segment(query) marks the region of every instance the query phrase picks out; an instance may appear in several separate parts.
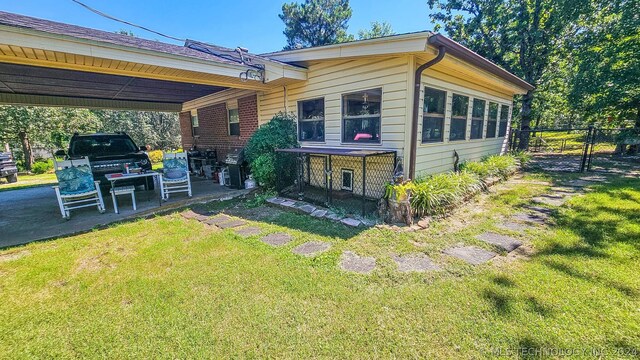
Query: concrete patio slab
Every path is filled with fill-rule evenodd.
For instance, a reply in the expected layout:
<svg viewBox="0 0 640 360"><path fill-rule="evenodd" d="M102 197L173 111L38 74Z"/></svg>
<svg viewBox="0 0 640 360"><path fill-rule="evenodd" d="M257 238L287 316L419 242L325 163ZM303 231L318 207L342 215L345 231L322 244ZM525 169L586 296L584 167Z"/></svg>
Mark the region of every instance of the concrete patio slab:
<svg viewBox="0 0 640 360"><path fill-rule="evenodd" d="M485 250L481 248L474 246L461 246L445 249L443 252L446 254L464 261L470 264L475 265L479 265L487 262L496 256L497 254L493 252Z"/></svg>
<svg viewBox="0 0 640 360"><path fill-rule="evenodd" d="M88 231L97 227L101 227L115 222L152 214L156 212L168 211L192 204L213 201L230 196L235 197L247 194L249 190L232 190L209 181L192 178L192 185L193 197L189 198L184 194L173 194L169 200L159 205L158 188L154 191L136 191L137 211L132 210L131 198L123 196L118 198L120 213L114 214L111 198L108 193L103 195L106 210L105 214L100 214L96 208L84 208L71 211L71 220L62 219L58 206L54 190L49 186L37 187L0 192L0 248L20 245L35 241L65 236Z"/></svg>

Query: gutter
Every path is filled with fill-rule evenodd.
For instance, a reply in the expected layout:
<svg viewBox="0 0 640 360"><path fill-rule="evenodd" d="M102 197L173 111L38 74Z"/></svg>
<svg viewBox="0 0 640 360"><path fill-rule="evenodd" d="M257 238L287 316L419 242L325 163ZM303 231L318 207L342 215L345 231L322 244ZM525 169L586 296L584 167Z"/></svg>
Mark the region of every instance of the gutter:
<svg viewBox="0 0 640 360"><path fill-rule="evenodd" d="M418 67L415 72L414 83L413 106L412 122L411 131L410 148L409 171L409 179L414 179L415 175L415 171L417 144L417 136L419 116L419 104L421 85L421 77L424 70L436 64L442 60L446 53L446 48L441 45L438 48L438 53L435 58Z"/></svg>

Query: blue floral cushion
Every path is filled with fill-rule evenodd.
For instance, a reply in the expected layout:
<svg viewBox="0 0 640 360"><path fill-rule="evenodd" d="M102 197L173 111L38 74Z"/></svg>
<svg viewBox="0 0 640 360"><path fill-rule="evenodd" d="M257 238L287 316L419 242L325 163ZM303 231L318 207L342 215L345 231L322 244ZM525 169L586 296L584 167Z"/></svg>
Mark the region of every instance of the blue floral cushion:
<svg viewBox="0 0 640 360"><path fill-rule="evenodd" d="M89 166L83 165L82 166L72 167L55 171L59 186L59 190L62 195L75 195L96 190L93 177Z"/></svg>
<svg viewBox="0 0 640 360"><path fill-rule="evenodd" d="M188 168L186 159L172 158L174 159L167 159L163 160L163 179L169 181L178 181L187 180L187 174Z"/></svg>

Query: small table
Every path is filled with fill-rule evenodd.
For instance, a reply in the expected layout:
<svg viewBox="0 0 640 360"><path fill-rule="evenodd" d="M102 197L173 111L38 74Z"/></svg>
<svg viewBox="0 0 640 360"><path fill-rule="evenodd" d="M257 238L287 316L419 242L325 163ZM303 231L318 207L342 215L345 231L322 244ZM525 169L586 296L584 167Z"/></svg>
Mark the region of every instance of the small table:
<svg viewBox="0 0 640 360"><path fill-rule="evenodd" d="M106 179L111 183L111 187L112 189L116 188L116 182L123 180L128 180L145 177L156 177L158 181L160 194L159 199L159 205L162 206L162 202L164 199L164 194L162 180L161 178L162 174L155 171L147 171L143 173L132 173L128 174L118 173L114 173L105 175ZM117 213L117 197L114 196L114 205ZM150 180L153 181L153 179Z"/></svg>

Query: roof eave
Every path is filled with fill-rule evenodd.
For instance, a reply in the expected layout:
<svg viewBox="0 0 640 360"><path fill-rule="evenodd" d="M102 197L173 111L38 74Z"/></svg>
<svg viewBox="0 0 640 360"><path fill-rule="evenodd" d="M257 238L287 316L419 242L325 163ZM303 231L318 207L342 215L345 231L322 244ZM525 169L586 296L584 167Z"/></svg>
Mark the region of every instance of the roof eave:
<svg viewBox="0 0 640 360"><path fill-rule="evenodd" d="M438 47L442 46L446 48L447 54L451 55L486 71L496 76L516 85L526 91L533 90L535 87L529 83L517 76L502 68L478 54L458 43L440 34L435 34L428 39L428 44Z"/></svg>

